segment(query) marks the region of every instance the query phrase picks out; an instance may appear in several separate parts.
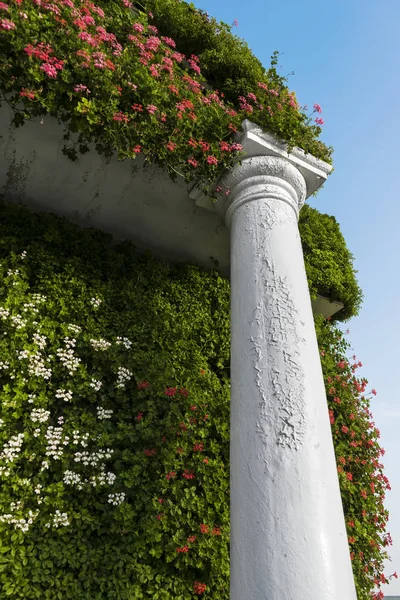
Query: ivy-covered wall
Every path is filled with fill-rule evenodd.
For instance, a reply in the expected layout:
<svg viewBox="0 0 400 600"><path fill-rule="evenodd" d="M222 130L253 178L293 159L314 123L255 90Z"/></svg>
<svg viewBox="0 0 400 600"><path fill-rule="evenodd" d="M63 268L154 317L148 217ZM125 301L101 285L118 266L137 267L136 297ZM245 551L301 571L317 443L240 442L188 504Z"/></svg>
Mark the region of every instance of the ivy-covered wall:
<svg viewBox="0 0 400 600"><path fill-rule="evenodd" d="M229 596L229 283L215 271L208 273L193 265L170 266L138 252L128 242L114 247L109 236L96 230L81 230L64 219L50 215L35 215L15 205L0 207L0 596L18 599L128 600L143 598L182 600L198 597L227 600ZM388 483L382 472L377 430L370 423L366 382L355 377L356 364L348 363L343 335L328 321L316 320L343 500L359 600L369 600L375 581L384 582L382 560L390 538L385 529L387 515L381 502Z"/></svg>

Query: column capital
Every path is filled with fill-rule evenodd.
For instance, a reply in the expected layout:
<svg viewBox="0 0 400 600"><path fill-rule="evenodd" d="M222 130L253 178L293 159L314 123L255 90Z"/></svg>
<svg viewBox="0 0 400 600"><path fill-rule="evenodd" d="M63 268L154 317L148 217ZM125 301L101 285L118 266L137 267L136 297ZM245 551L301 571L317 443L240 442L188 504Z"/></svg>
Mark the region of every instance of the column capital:
<svg viewBox="0 0 400 600"><path fill-rule="evenodd" d="M246 203L259 200L272 199L285 202L293 209L297 219L300 210L305 201L307 190L304 177L287 159L277 156L263 156L246 158L239 163L234 168L222 181L223 188L230 192L216 202L216 210L225 220L227 227L230 228L232 216L236 209Z"/></svg>
<svg viewBox="0 0 400 600"><path fill-rule="evenodd" d="M301 175L305 183L305 197L300 196L297 201L297 211L299 211L304 201L321 187L332 170L332 166L297 147L288 152L286 143L278 141L272 134L265 132L257 125L246 119L242 124L242 131L236 136L236 141L242 145L245 156L241 161L243 165L246 160L250 158L260 157L279 158L292 167ZM190 191L190 196L198 206L214 212L220 212L223 203L216 203L195 187ZM223 181L224 187L227 181L231 181L230 176L235 177L236 172L241 173L241 177L246 177L246 171L240 169L239 162L228 175L223 175L215 184L216 188ZM282 170L280 180L285 181L284 173ZM272 165L273 161L266 164ZM219 209L216 207L220 204Z"/></svg>

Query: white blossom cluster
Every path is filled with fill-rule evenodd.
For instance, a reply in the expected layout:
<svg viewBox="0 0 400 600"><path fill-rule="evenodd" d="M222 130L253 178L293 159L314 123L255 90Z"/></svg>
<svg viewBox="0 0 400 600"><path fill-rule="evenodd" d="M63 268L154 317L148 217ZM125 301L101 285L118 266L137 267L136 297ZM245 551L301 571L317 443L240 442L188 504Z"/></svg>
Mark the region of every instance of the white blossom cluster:
<svg viewBox="0 0 400 600"><path fill-rule="evenodd" d="M5 461L7 463L11 463L17 457L21 450L24 439L24 433L20 433L11 437L4 445L2 453L0 455L0 459Z"/></svg>
<svg viewBox="0 0 400 600"><path fill-rule="evenodd" d="M114 505L115 506L117 506L123 502L124 502L125 498L125 493L115 493L113 494L109 494L108 497L108 502Z"/></svg>
<svg viewBox="0 0 400 600"><path fill-rule="evenodd" d="M14 271L10 269L7 272L7 276L18 276L20 272L18 269L14 270Z"/></svg>
<svg viewBox="0 0 400 600"><path fill-rule="evenodd" d="M29 355L28 361L28 370L29 374L33 376L42 377L46 380L50 379L52 372L50 368L45 364L45 360L42 355L38 353L39 354L33 354Z"/></svg>
<svg viewBox="0 0 400 600"><path fill-rule="evenodd" d="M4 319L8 318L9 314L10 314L8 309L1 307L0 308L0 318Z"/></svg>
<svg viewBox="0 0 400 600"><path fill-rule="evenodd" d="M95 351L104 351L108 349L111 345L111 343L101 338L100 340L91 339L90 342Z"/></svg>
<svg viewBox="0 0 400 600"><path fill-rule="evenodd" d="M108 485L113 485L116 479L116 475L114 473L110 472L105 472L105 468L104 465L101 465L101 471L99 475L93 476L90 480L90 484L94 487L98 486L97 485L101 486Z"/></svg>
<svg viewBox="0 0 400 600"><path fill-rule="evenodd" d="M106 409L102 407L98 406L97 409L97 416L100 420L109 419L110 419L114 411L110 409Z"/></svg>
<svg viewBox="0 0 400 600"><path fill-rule="evenodd" d="M87 451L79 452L75 452L74 457L74 461L79 463L80 462L85 466L98 466L103 460L111 458L113 450L109 448L105 450L101 449L92 453Z"/></svg>
<svg viewBox="0 0 400 600"><path fill-rule="evenodd" d="M33 336L33 340L35 344L40 348L38 349L43 349L46 347L47 341L47 337L44 335L40 335L39 333L35 333Z"/></svg>
<svg viewBox="0 0 400 600"><path fill-rule="evenodd" d="M66 367L69 373L69 375L73 375L77 369L81 361L80 358L76 357L74 353L74 348L76 344L76 340L74 338L64 337L65 348L59 348L56 353L64 367Z"/></svg>
<svg viewBox="0 0 400 600"><path fill-rule="evenodd" d="M62 388L58 389L57 388L55 395L56 398L62 399L66 402L67 402L71 401L73 394L71 390L66 390Z"/></svg>
<svg viewBox="0 0 400 600"><path fill-rule="evenodd" d="M63 452L62 445L67 445L69 440L69 436L62 438L63 432L63 428L59 427L49 426L45 434L47 442L47 448L45 454L46 456L51 457L55 459L61 459Z"/></svg>
<svg viewBox="0 0 400 600"><path fill-rule="evenodd" d="M68 330L69 330L74 334L76 335L80 333L81 331L81 327L77 325L73 324L69 324L68 326Z"/></svg>
<svg viewBox="0 0 400 600"><path fill-rule="evenodd" d="M41 472L45 470L49 469L49 461L46 460L41 463L42 464L42 468L40 470Z"/></svg>
<svg viewBox="0 0 400 600"><path fill-rule="evenodd" d="M46 296L39 293L34 293L36 294L32 294L32 299L35 304L39 304L45 302L47 298Z"/></svg>
<svg viewBox="0 0 400 600"><path fill-rule="evenodd" d="M27 312L31 311L35 314L37 314L39 311L40 310L36 308L35 304L31 302L32 303L24 303L23 308L23 312Z"/></svg>
<svg viewBox="0 0 400 600"><path fill-rule="evenodd" d="M30 526L38 514L38 512L35 513L31 510L29 510L27 517L28 518L22 517L17 518L14 514L8 514L0 515L0 522L4 522L6 523L13 524L16 529L19 529L24 532L28 531Z"/></svg>
<svg viewBox="0 0 400 600"><path fill-rule="evenodd" d="M34 395L33 393L28 395L28 403L32 404L36 398L37 397L35 393Z"/></svg>
<svg viewBox="0 0 400 600"><path fill-rule="evenodd" d="M126 382L130 381L133 375L129 370L124 367L119 367L118 370L117 388L124 388L126 383Z"/></svg>
<svg viewBox="0 0 400 600"><path fill-rule="evenodd" d="M10 365L9 364L7 361L0 361L0 370L4 370L8 369Z"/></svg>
<svg viewBox="0 0 400 600"><path fill-rule="evenodd" d="M20 257L23 261L25 259L27 255L27 251L25 250L21 253Z"/></svg>
<svg viewBox="0 0 400 600"><path fill-rule="evenodd" d="M10 475L10 470L6 467L4 467L0 466L0 476L2 476L6 477Z"/></svg>
<svg viewBox="0 0 400 600"><path fill-rule="evenodd" d="M40 409L36 409L32 410L31 415L31 420L34 422L38 422L43 423L47 421L49 419L50 415L50 411L46 410L42 408L38 408Z"/></svg>
<svg viewBox="0 0 400 600"><path fill-rule="evenodd" d="M0 429L4 424L4 420L0 418Z"/></svg>
<svg viewBox="0 0 400 600"><path fill-rule="evenodd" d="M102 300L98 298L94 297L92 297L90 301L90 302L94 307L98 308L102 302Z"/></svg>
<svg viewBox="0 0 400 600"><path fill-rule="evenodd" d="M83 489L82 480L80 474L74 472L69 470L65 470L63 480L65 484L70 485L76 485L78 490L82 490Z"/></svg>
<svg viewBox="0 0 400 600"><path fill-rule="evenodd" d="M76 445L80 444L84 447L88 446L89 437L89 433L87 432L81 434L78 430L74 430L72 434L73 438L72 443Z"/></svg>
<svg viewBox="0 0 400 600"><path fill-rule="evenodd" d="M52 523L47 523L45 526L47 527L51 527L51 524L56 528L57 528L61 525L62 526L67 526L70 524L67 513L61 513L61 511L57 509L54 514Z"/></svg>
<svg viewBox="0 0 400 600"><path fill-rule="evenodd" d="M127 338L118 336L116 340L116 344L120 345L124 345L126 349L130 349L132 345L132 342Z"/></svg>
<svg viewBox="0 0 400 600"><path fill-rule="evenodd" d="M33 435L35 438L40 436L41 434L41 430L40 428L36 428L33 433Z"/></svg>
<svg viewBox="0 0 400 600"><path fill-rule="evenodd" d="M92 380L90 384L90 387L94 388L95 391L99 391L102 386L102 382L101 381L94 378L92 378Z"/></svg>
<svg viewBox="0 0 400 600"><path fill-rule="evenodd" d="M12 322L12 324L17 330L21 329L26 326L26 322L22 317L22 316L18 314L19 315L14 315L10 317Z"/></svg>

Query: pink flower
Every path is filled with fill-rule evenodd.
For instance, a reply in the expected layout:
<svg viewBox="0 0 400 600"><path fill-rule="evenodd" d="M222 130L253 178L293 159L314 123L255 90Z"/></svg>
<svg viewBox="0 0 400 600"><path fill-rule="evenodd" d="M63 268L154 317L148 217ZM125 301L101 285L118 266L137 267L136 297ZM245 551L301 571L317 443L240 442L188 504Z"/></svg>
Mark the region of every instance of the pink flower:
<svg viewBox="0 0 400 600"><path fill-rule="evenodd" d="M195 168L199 167L198 166L198 163L196 159L192 158L189 158L187 162L189 163L187 164L189 164Z"/></svg>
<svg viewBox="0 0 400 600"><path fill-rule="evenodd" d="M233 24L233 26L238 27L239 25L238 21L236 20L238 19L234 19Z"/></svg>
<svg viewBox="0 0 400 600"><path fill-rule="evenodd" d="M47 76L51 78L56 78L57 76L57 69L52 65L48 63L43 63L40 67L40 69L44 71Z"/></svg>
<svg viewBox="0 0 400 600"><path fill-rule="evenodd" d="M139 422L143 417L143 412L139 412L137 416L136 415L135 420Z"/></svg>
<svg viewBox="0 0 400 600"><path fill-rule="evenodd" d="M78 93L82 92L83 93L90 94L91 92L85 85L81 84L78 84L74 86L74 91Z"/></svg>
<svg viewBox="0 0 400 600"><path fill-rule="evenodd" d="M176 46L176 44L174 40L168 37L161 37L161 38L164 42L164 43L173 48L177 47Z"/></svg>
<svg viewBox="0 0 400 600"><path fill-rule="evenodd" d="M135 154L139 154L141 151L141 147L140 145L136 145L133 149L133 151Z"/></svg>
<svg viewBox="0 0 400 600"><path fill-rule="evenodd" d="M152 12L148 12L148 14L149 18L153 19L154 17L153 13Z"/></svg>
<svg viewBox="0 0 400 600"><path fill-rule="evenodd" d="M315 104L313 105L314 111L315 111L319 113L320 114L322 113L322 109L320 105L319 104Z"/></svg>
<svg viewBox="0 0 400 600"><path fill-rule="evenodd" d="M176 148L177 144L171 141L166 144L166 148L172 152L174 152Z"/></svg>
<svg viewBox="0 0 400 600"><path fill-rule="evenodd" d="M318 125L324 125L324 120L321 118L318 117L315 119L315 123Z"/></svg>
<svg viewBox="0 0 400 600"><path fill-rule="evenodd" d="M133 29L138 32L142 33L144 31L144 27L143 25L139 23L135 23L133 26Z"/></svg>
<svg viewBox="0 0 400 600"><path fill-rule="evenodd" d="M154 105L149 105L146 107L148 112L152 115L157 111L157 107Z"/></svg>
<svg viewBox="0 0 400 600"><path fill-rule="evenodd" d="M5 30L11 30L16 28L16 24L11 21L7 19L0 19L0 28L1 28Z"/></svg>
<svg viewBox="0 0 400 600"><path fill-rule="evenodd" d="M372 389L372 394L375 396L377 393L375 389Z"/></svg>
<svg viewBox="0 0 400 600"><path fill-rule="evenodd" d="M153 34L156 35L158 34L158 30L157 27L150 25L148 27L148 31Z"/></svg>
<svg viewBox="0 0 400 600"><path fill-rule="evenodd" d="M218 163L217 157L210 155L206 158L207 163L211 165L217 165Z"/></svg>
<svg viewBox="0 0 400 600"><path fill-rule="evenodd" d="M2 2L0 2L0 10L8 11L9 7L8 5Z"/></svg>
<svg viewBox="0 0 400 600"><path fill-rule="evenodd" d="M128 8L132 8L132 2L131 2L128 0L122 0L123 5Z"/></svg>

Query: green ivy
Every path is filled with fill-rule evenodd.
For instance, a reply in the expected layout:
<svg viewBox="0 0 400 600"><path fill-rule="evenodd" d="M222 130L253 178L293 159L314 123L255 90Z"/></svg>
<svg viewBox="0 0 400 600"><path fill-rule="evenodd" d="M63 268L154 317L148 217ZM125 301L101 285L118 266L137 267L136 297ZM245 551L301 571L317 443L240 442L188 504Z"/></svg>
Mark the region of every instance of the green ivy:
<svg viewBox="0 0 400 600"><path fill-rule="evenodd" d="M172 600L201 597L224 600L229 599L229 426L230 298L229 283L214 270L208 272L189 264L171 266L137 251L130 242L113 246L111 236L93 229L82 230L65 219L48 214L38 215L15 205L0 206L0 597L17 599L126 600L148 598ZM382 582L383 547L389 543L381 494L387 485L376 457L380 452L376 430L368 427L363 381L356 380L351 365L343 358L346 348L339 332L325 320L316 320L337 458L344 457L353 482L339 472L346 521L355 520L355 541L350 541L359 600L366 600L377 579ZM337 376L346 386L336 394L331 383Z"/></svg>
<svg viewBox="0 0 400 600"><path fill-rule="evenodd" d="M356 280L356 272L353 266L354 257L348 249L344 238L340 230L339 225L334 217L322 213L306 204L301 209L299 220L299 228L305 261L305 265L311 297L315 298L317 294L327 297L332 301L338 301L344 303L344 308L334 315L334 319L344 321L358 314L362 299L362 292Z"/></svg>

